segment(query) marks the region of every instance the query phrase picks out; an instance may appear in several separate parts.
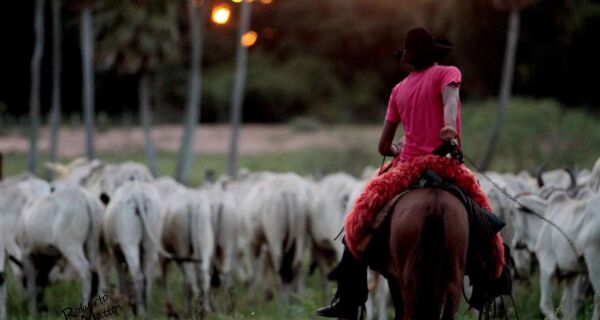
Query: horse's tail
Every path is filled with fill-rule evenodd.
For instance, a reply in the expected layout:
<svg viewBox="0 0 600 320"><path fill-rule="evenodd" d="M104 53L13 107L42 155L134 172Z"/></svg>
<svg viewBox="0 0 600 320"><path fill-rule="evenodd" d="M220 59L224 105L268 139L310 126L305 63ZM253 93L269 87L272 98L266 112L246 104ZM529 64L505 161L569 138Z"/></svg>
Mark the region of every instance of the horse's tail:
<svg viewBox="0 0 600 320"><path fill-rule="evenodd" d="M444 235L445 231L443 211L433 210L427 213L423 219L423 226L419 238L417 246L415 263L414 265L416 278L415 283L414 319L418 320L427 319L439 319L443 302L444 272Z"/></svg>

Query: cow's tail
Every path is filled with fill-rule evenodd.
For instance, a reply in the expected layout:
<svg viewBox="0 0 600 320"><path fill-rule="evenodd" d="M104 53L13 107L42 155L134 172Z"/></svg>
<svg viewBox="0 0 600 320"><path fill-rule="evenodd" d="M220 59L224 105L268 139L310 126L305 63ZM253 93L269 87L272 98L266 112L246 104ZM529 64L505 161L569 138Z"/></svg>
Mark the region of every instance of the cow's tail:
<svg viewBox="0 0 600 320"><path fill-rule="evenodd" d="M90 199L85 198L86 210L88 217L88 230L84 244L85 253L90 264L91 276L92 276L91 291L89 296L91 300L97 293L99 281L98 269L100 266L100 219L101 209L95 203L91 203Z"/></svg>
<svg viewBox="0 0 600 320"><path fill-rule="evenodd" d="M150 227L148 220L149 209L147 203L145 195L139 194L134 197L134 208L136 216L138 216L142 225L145 235L155 247L160 255L168 259L174 260L178 262L199 262L199 260L191 257L181 257L175 256L165 250L162 245L157 236Z"/></svg>
<svg viewBox="0 0 600 320"><path fill-rule="evenodd" d="M282 260L280 274L282 278L285 282L292 282L294 275L294 267L297 263L296 259L298 247L299 246L298 239L303 236L299 231L298 227L300 222L299 219L303 218L299 211L299 202L295 193L287 192L282 193L282 197L286 226L286 234L284 246L284 250Z"/></svg>
<svg viewBox="0 0 600 320"><path fill-rule="evenodd" d="M199 215L202 214L202 210L201 205L197 203L194 203L187 206L189 226L188 230L189 234L189 241L191 248L191 255L201 261L202 253L201 242L202 242L200 229L202 231L200 224L200 219Z"/></svg>

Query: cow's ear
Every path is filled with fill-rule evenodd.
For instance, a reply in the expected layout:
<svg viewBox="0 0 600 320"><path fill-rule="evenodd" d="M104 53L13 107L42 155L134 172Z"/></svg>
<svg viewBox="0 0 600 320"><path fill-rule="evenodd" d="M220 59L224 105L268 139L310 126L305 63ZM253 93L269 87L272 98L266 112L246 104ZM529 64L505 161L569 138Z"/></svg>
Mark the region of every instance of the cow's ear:
<svg viewBox="0 0 600 320"><path fill-rule="evenodd" d="M107 194L103 193L99 196L100 200L105 206L110 202L110 198Z"/></svg>

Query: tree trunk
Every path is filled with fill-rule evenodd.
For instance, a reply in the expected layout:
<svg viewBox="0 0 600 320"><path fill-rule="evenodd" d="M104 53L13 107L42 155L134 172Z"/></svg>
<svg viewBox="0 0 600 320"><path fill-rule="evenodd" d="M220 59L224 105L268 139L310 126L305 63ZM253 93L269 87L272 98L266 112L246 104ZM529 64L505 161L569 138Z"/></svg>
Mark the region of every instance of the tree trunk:
<svg viewBox="0 0 600 320"><path fill-rule="evenodd" d="M41 65L44 45L44 12L45 0L35 0L34 22L35 42L33 54L31 60L31 77L30 100L30 146L28 158L27 169L31 174L36 174L37 164L37 147L39 126L40 98Z"/></svg>
<svg viewBox="0 0 600 320"><path fill-rule="evenodd" d="M94 141L94 102L95 98L94 92L95 88L94 83L94 42L92 10L90 6L85 6L81 12L81 33L80 31L81 41L82 69L83 75L83 107L85 130L85 141L86 155L90 160L95 158Z"/></svg>
<svg viewBox="0 0 600 320"><path fill-rule="evenodd" d="M185 120L185 127L182 138L179 157L175 176L176 180L185 184L189 183L190 172L193 164L196 130L199 119L201 107L202 77L202 66L201 62L203 47L203 29L207 5L205 1L198 10L194 5L195 0L188 0L188 17L191 28L191 42L192 44L190 60L191 64L188 79L188 97Z"/></svg>
<svg viewBox="0 0 600 320"><path fill-rule="evenodd" d="M53 51L52 56L53 60L52 89L52 103L50 115L50 162L56 162L57 158L58 140L58 133L60 125L61 105L61 83L62 61L62 24L61 18L62 0L52 0L52 20ZM53 173L52 170L48 170L49 177L52 178Z"/></svg>
<svg viewBox="0 0 600 320"><path fill-rule="evenodd" d="M520 21L520 11L515 8L510 11L508 26L507 39L503 67L497 112L496 121L485 152L478 168L483 171L487 170L492 160L497 147L501 132L501 128L503 123L506 109L510 99L512 87L512 83L514 76L514 69L516 58L517 46L519 37Z"/></svg>
<svg viewBox="0 0 600 320"><path fill-rule="evenodd" d="M157 175L157 163L155 150L151 138L151 114L149 102L149 77L147 73L142 73L139 84L139 101L138 99L139 106L140 118L143 130L144 142L144 146L151 173L155 178Z"/></svg>
<svg viewBox="0 0 600 320"><path fill-rule="evenodd" d="M243 35L248 32L250 24L251 9L249 0L244 0L241 4L240 24L239 27L237 41L236 64L236 71L232 95L231 118L231 136L228 160L228 173L231 177L235 177L237 173L237 157L240 126L242 111L242 105L244 97L245 86L247 67L247 48L241 44L241 40Z"/></svg>

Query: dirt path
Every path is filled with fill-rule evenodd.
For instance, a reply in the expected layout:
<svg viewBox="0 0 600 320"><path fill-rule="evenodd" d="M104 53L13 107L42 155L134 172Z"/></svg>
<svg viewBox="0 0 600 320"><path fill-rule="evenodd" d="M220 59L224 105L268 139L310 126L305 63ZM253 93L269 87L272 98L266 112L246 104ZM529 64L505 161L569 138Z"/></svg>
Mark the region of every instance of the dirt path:
<svg viewBox="0 0 600 320"><path fill-rule="evenodd" d="M240 139L240 154L245 155L285 151L292 151L318 147L329 148L359 148L374 145L377 140L380 128L376 126L337 126L312 132L298 132L285 125L247 125L242 128ZM108 152L129 152L142 149L143 145L142 131L138 128L125 129L115 128L96 133L96 151L101 153ZM198 129L195 147L196 152L215 154L227 153L229 143L229 127L225 125L203 125ZM64 128L60 130L59 141L59 156L68 158L83 155L84 151L84 131L80 128ZM173 125L155 127L152 132L152 138L158 151L174 152L178 151L182 133L181 127ZM0 152L7 153L26 153L28 149L28 138L26 134L15 131L0 136ZM49 145L49 131L45 127L41 132L39 147L42 152L47 152Z"/></svg>

